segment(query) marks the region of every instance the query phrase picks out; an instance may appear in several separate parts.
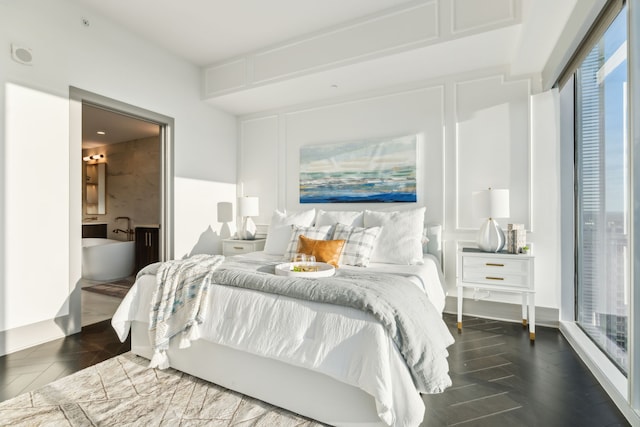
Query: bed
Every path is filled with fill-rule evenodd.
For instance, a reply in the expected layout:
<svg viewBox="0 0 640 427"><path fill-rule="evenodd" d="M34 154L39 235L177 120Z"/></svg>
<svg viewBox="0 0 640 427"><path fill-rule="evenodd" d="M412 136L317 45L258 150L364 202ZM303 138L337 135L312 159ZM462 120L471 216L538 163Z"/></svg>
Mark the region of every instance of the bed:
<svg viewBox="0 0 640 427"><path fill-rule="evenodd" d="M179 349L176 340L172 341L167 352L171 367L324 423L339 426L417 426L423 421L425 407L416 387L415 373L408 367L402 347L378 318L368 312L351 307L306 300L245 288L216 284L214 279L207 295L208 315L200 330L200 338L192 342L189 348ZM367 281L377 277L427 296L425 336L429 344L427 385L421 385L422 392L438 393L450 386L446 348L454 341L441 318L445 296L443 289L440 264L437 256L421 253L420 260L408 265L368 262L367 267L340 265L337 276ZM132 353L151 359L154 353L149 337L149 313L157 277L153 274L141 274L113 317L112 323L122 341L131 330ZM265 251L225 258L219 268L218 280L227 273L269 276L277 264L284 262L280 249L271 254L266 246ZM272 231L277 229L272 220Z"/></svg>

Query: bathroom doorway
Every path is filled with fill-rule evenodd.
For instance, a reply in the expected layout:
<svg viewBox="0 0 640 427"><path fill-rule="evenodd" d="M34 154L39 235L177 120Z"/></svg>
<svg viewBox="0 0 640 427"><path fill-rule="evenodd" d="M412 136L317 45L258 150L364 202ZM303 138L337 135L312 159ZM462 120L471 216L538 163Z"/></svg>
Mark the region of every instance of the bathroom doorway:
<svg viewBox="0 0 640 427"><path fill-rule="evenodd" d="M71 88L71 153L76 152L78 156L70 163L81 165L79 177L81 191L76 191L80 199L77 204L80 214L77 229L82 229L80 243L81 278L77 284L79 297L71 300L79 306L73 308L83 326L110 318L133 279L139 267L136 258L140 258L135 240L136 233L153 232L155 237L153 250L155 260L172 259L172 140L173 120L165 116L78 89ZM74 139L80 136L80 148ZM147 239L137 239L146 244ZM71 243L74 247L74 240L72 235ZM81 150L76 151L74 145Z"/></svg>

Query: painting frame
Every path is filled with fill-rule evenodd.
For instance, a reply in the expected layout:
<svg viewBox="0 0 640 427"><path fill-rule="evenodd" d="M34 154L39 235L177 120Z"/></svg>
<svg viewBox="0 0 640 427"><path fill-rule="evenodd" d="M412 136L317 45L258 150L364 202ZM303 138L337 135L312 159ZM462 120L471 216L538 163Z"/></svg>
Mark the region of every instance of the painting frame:
<svg viewBox="0 0 640 427"><path fill-rule="evenodd" d="M393 137L308 145L300 147L299 186L299 200L301 204L318 203L417 203L417 173L418 139L416 134Z"/></svg>

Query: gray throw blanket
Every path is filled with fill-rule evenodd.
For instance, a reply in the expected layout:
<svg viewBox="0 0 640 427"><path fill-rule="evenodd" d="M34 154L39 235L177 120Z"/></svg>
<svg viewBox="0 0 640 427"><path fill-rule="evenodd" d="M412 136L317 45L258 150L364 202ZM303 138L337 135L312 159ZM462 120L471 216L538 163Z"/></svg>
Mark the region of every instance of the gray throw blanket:
<svg viewBox="0 0 640 427"><path fill-rule="evenodd" d="M170 261L151 265L141 271L138 276L155 273L157 286L153 294L150 315L149 337L154 353L149 367L163 369L170 367L167 352L170 340L175 336L182 333L179 348L185 348L190 346L191 341L199 338L199 325L205 319L207 304L207 295L211 280L211 276L215 270L224 260L224 256L196 255L186 259Z"/></svg>
<svg viewBox="0 0 640 427"><path fill-rule="evenodd" d="M433 374L442 364L434 362L447 356L446 348L454 342L440 315L427 298L426 294L406 278L393 275L338 270L334 277L313 279L275 276L273 264L266 266L256 267L255 263L236 262L229 260L212 275L212 283L271 293L304 300L339 305L354 308L371 314L384 326L406 362L417 390L424 393L442 392L451 383L448 377L443 385L442 373Z"/></svg>

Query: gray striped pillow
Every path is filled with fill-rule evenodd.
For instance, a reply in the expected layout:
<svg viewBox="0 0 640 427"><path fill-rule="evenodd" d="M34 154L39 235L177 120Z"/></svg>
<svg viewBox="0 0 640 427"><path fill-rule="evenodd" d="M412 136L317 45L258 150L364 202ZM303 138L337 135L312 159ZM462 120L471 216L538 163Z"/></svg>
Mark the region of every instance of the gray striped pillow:
<svg viewBox="0 0 640 427"><path fill-rule="evenodd" d="M374 244L383 227L379 226L366 228L356 227L338 223L335 228L332 240L345 240L345 243L340 260L340 264L350 265L362 267L367 267L369 263L374 246Z"/></svg>

